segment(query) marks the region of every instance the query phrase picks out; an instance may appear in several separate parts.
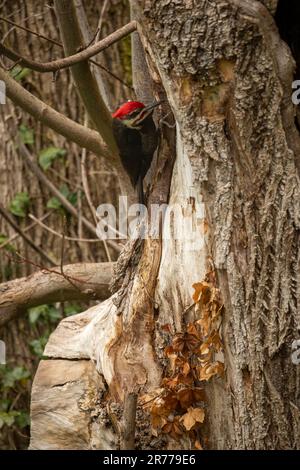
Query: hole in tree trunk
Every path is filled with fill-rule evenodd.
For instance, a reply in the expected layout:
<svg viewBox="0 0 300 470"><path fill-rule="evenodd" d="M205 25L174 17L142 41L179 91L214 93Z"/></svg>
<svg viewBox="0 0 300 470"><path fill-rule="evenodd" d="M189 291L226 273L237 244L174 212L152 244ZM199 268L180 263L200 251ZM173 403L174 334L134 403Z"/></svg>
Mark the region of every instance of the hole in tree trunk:
<svg viewBox="0 0 300 470"><path fill-rule="evenodd" d="M300 79L300 0L279 0L275 16L275 20L277 24L281 37L289 46L297 64L297 68L295 78Z"/></svg>
<svg viewBox="0 0 300 470"><path fill-rule="evenodd" d="M277 24L281 38L287 43L296 62L296 69L294 79L299 81L300 77L300 0L279 0L275 16L275 20ZM296 127L300 134L300 107L298 104L296 113L295 122Z"/></svg>

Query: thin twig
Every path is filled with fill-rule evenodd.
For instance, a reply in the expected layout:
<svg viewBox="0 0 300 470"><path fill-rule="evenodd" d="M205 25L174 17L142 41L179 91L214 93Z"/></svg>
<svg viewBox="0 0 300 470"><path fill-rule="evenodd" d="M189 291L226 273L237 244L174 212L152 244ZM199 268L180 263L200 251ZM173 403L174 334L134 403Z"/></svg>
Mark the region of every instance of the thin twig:
<svg viewBox="0 0 300 470"><path fill-rule="evenodd" d="M86 149L83 149L82 152L81 167L81 171L82 183L84 191L92 216L94 219L96 226L98 222L96 215L96 209L93 204L89 190L88 182L86 172L86 159L87 153ZM107 245L106 240L103 240L103 245L109 262L110 261L111 263L111 258Z"/></svg>
<svg viewBox="0 0 300 470"><path fill-rule="evenodd" d="M17 28L27 32L38 37L54 44L58 46L62 46L59 42L32 30L24 26L18 24L13 21L8 19L1 16L0 17L0 21L3 21Z"/></svg>
<svg viewBox="0 0 300 470"><path fill-rule="evenodd" d="M59 42L30 29L26 27L20 25L6 18L0 16L0 21L3 21L29 33L47 41L63 49L63 45ZM131 86L115 74L106 68L106 67L92 59L90 59L89 62L101 69L128 88L133 91L133 87Z"/></svg>
<svg viewBox="0 0 300 470"><path fill-rule="evenodd" d="M42 223L42 221L46 219L52 212L48 212L41 217L41 219L34 218L35 221L34 222L23 229L23 233L25 233L36 226L37 224ZM4 248L20 236L20 234L18 233L16 233L0 245L0 250Z"/></svg>
<svg viewBox="0 0 300 470"><path fill-rule="evenodd" d="M97 155L104 156L114 161L114 154L111 153L100 137L98 132L87 128L68 118L45 103L29 92L17 82L6 72L0 67L0 80L4 81L6 85L6 95L16 104L40 121L69 140L78 144L79 146L87 148Z"/></svg>
<svg viewBox="0 0 300 470"><path fill-rule="evenodd" d="M135 438L136 420L137 398L137 393L126 393L124 400L124 406L122 427L120 447L121 450L134 450L135 446Z"/></svg>
<svg viewBox="0 0 300 470"><path fill-rule="evenodd" d="M102 8L100 14L100 16L96 33L94 38L93 41L98 42L100 39L101 32L104 16L108 4L108 0L104 0Z"/></svg>
<svg viewBox="0 0 300 470"><path fill-rule="evenodd" d="M85 61L96 55L100 52L106 49L124 37L136 30L137 26L136 21L132 21L111 34L102 40L91 46L77 53L67 57L49 62L43 63L31 60L23 57L18 53L8 48L2 43L0 43L0 53L1 53L10 59L15 61L21 59L20 62L21 65L41 73L54 72L77 64Z"/></svg>
<svg viewBox="0 0 300 470"><path fill-rule="evenodd" d="M38 246L29 238L14 220L12 217L0 202L0 213L5 219L12 227L23 239L26 243L44 259L50 264L55 266L57 263L50 257Z"/></svg>
<svg viewBox="0 0 300 470"><path fill-rule="evenodd" d="M83 284L87 284L93 286L98 285L98 283L94 282L87 281L77 278L73 276L65 275L62 274L61 271L55 270L57 269L52 269L34 262L21 255L20 253L16 252L14 254L21 259L17 260L11 256L7 253L5 253L5 255L10 261L15 263L17 264L21 264L25 263L35 267L43 271L61 276L65 278L67 276L68 280L72 280L79 283Z"/></svg>
<svg viewBox="0 0 300 470"><path fill-rule="evenodd" d="M28 164L30 168L37 177L50 191L55 197L57 197L63 206L69 213L78 218L78 213L74 206L66 199L63 195L55 186L45 175L43 172L33 160L28 150L25 145L20 142L19 147L20 151ZM96 229L86 218L82 216L82 221L85 226L92 234L97 236ZM121 251L121 247L115 242L111 240L108 240L107 243L119 252Z"/></svg>
<svg viewBox="0 0 300 470"><path fill-rule="evenodd" d="M38 219L32 214L28 214L28 215L31 219L35 221L35 224L32 225L34 225L38 224L39 225L47 231L60 238L64 237L63 236L63 235L45 224ZM99 239L94 239L80 238L65 236L65 240L80 243L98 243L103 242ZM1 244L0 249L3 248ZM8 243L8 241L4 243Z"/></svg>

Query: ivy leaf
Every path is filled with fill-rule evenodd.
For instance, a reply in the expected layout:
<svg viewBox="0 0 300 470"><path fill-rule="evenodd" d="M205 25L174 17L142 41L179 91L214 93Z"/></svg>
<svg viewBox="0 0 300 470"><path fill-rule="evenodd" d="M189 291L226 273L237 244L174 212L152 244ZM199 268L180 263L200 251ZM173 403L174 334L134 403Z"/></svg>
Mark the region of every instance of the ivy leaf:
<svg viewBox="0 0 300 470"><path fill-rule="evenodd" d="M37 339L30 341L29 344L32 350L33 354L34 354L40 358L42 358L45 347L48 340L49 335L44 335Z"/></svg>
<svg viewBox="0 0 300 470"><path fill-rule="evenodd" d="M49 319L51 323L55 323L62 318L62 315L60 311L55 307L51 305L47 307L49 308L48 309L45 317Z"/></svg>
<svg viewBox="0 0 300 470"><path fill-rule="evenodd" d="M75 303L71 303L71 304L65 306L64 311L64 312L66 316L70 316L80 312L82 311L82 307L79 305Z"/></svg>
<svg viewBox="0 0 300 470"><path fill-rule="evenodd" d="M21 67L20 65L15 65L11 71L10 70L10 74L16 81L20 81L24 78L31 73L31 70L25 67Z"/></svg>
<svg viewBox="0 0 300 470"><path fill-rule="evenodd" d="M190 407L187 412L180 419L184 426L187 431L189 431L197 424L199 423L202 424L205 418L205 413L203 409L201 408L196 408Z"/></svg>
<svg viewBox="0 0 300 470"><path fill-rule="evenodd" d="M10 399L6 399L2 398L1 400L0 398L0 411L7 411L9 408L11 404L11 400Z"/></svg>
<svg viewBox="0 0 300 470"><path fill-rule="evenodd" d="M18 412L16 411L11 411L7 412L0 412L0 429L4 426L2 425L6 425L9 427L10 427L14 424L15 420L15 418L18 414Z"/></svg>
<svg viewBox="0 0 300 470"><path fill-rule="evenodd" d="M20 382L21 385L25 385L27 381L30 376L30 372L27 370L22 366L18 366L12 369L6 369L6 370L3 377L2 378L2 386L5 388L12 388L15 386L16 382Z"/></svg>
<svg viewBox="0 0 300 470"><path fill-rule="evenodd" d="M53 197L49 199L47 203L47 207L48 209L52 209L57 210L62 209L62 205L59 199L55 197Z"/></svg>
<svg viewBox="0 0 300 470"><path fill-rule="evenodd" d="M54 306L45 304L46 305L42 305L28 309L29 319L30 324L34 324L41 319L41 320L50 321L50 323L57 323L57 322L62 316L60 311Z"/></svg>
<svg viewBox="0 0 300 470"><path fill-rule="evenodd" d="M16 194L14 198L11 202L9 208L11 213L19 217L26 217L30 202L30 198L27 192L20 192Z"/></svg>
<svg viewBox="0 0 300 470"><path fill-rule="evenodd" d="M22 144L33 145L34 143L34 131L26 126L27 125L22 124L19 128L19 132L21 140L24 143Z"/></svg>
<svg viewBox="0 0 300 470"><path fill-rule="evenodd" d="M76 206L77 202L77 192L71 192L69 188L66 184L63 184L60 188L61 193L72 205ZM63 210L63 206L59 199L56 197L51 197L47 203L47 209Z"/></svg>
<svg viewBox="0 0 300 470"><path fill-rule="evenodd" d="M28 412L24 410L23 410L16 412L18 413L15 418L15 421L17 425L20 429L22 429L30 425L30 417Z"/></svg>
<svg viewBox="0 0 300 470"><path fill-rule="evenodd" d="M45 309L45 306L43 305L39 305L41 306L34 307L29 309L28 311L29 317L29 321L31 324L35 324L38 320L40 316L44 313Z"/></svg>
<svg viewBox="0 0 300 470"><path fill-rule="evenodd" d="M39 154L39 163L41 167L45 170L47 170L52 164L56 159L61 158L66 155L66 150L55 147L49 147L47 148L42 150Z"/></svg>

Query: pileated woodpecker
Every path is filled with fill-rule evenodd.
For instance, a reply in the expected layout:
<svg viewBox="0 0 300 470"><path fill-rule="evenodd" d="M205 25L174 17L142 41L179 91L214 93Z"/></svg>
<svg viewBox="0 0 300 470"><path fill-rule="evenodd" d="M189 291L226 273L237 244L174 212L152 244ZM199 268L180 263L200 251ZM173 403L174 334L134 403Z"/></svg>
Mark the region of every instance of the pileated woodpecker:
<svg viewBox="0 0 300 470"><path fill-rule="evenodd" d="M133 187L138 189L139 204L144 204L143 180L151 164L153 156L158 144L158 132L152 117L154 108L160 104L160 101L146 107L142 102L133 101L127 101L112 114L113 120L113 133L119 149L121 159L123 166L130 178Z"/></svg>

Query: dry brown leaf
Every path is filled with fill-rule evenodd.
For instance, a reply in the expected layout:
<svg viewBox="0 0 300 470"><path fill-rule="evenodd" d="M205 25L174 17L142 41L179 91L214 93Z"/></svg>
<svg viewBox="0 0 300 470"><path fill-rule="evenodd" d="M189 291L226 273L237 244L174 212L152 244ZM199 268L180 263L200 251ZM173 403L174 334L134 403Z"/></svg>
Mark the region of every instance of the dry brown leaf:
<svg viewBox="0 0 300 470"><path fill-rule="evenodd" d="M176 335L173 341L172 345L175 352L180 352L185 353L183 352L193 351L200 346L200 338L196 335L185 332L186 333L180 333Z"/></svg>
<svg viewBox="0 0 300 470"><path fill-rule="evenodd" d="M202 303L205 304L209 302L210 298L210 294L211 286L206 282L201 282L199 283L194 283L192 287L194 288L195 292L194 291L193 298L194 302L199 302L201 298Z"/></svg>
<svg viewBox="0 0 300 470"><path fill-rule="evenodd" d="M183 431L182 427L180 423L180 416L176 416L168 419L170 420L162 427L162 431L167 434L168 434L176 440L178 440L183 433Z"/></svg>
<svg viewBox="0 0 300 470"><path fill-rule="evenodd" d="M191 369L190 366L188 362L185 362L183 366L182 371L183 375L186 376L188 375Z"/></svg>
<svg viewBox="0 0 300 470"><path fill-rule="evenodd" d="M223 346L219 333L215 331L210 340L216 350L217 351L221 351L223 348Z"/></svg>
<svg viewBox="0 0 300 470"><path fill-rule="evenodd" d="M196 323L189 323L187 327L187 331L188 333L193 335L199 339L200 341L201 339L201 335L199 329L197 327Z"/></svg>
<svg viewBox="0 0 300 470"><path fill-rule="evenodd" d="M162 385L172 390L173 390L180 386L185 385L192 385L193 383L193 378L190 374L186 376L182 374L178 374L178 375L172 378L164 378L162 381Z"/></svg>
<svg viewBox="0 0 300 470"><path fill-rule="evenodd" d="M178 400L176 396L177 395L172 392L167 392L164 397L160 397L156 399L152 405L151 410L151 415L165 416L165 417L169 415L169 413L177 408L178 404Z"/></svg>
<svg viewBox="0 0 300 470"><path fill-rule="evenodd" d="M199 376L200 380L204 380L206 381L208 380L215 375L219 375L219 376L223 375L224 371L224 364L218 361L215 361L217 362L211 364L207 364L203 366L199 366L198 368Z"/></svg>
<svg viewBox="0 0 300 470"><path fill-rule="evenodd" d="M205 413L203 409L201 408L196 408L190 407L187 412L180 419L184 426L187 431L190 431L195 425L199 423L203 423L203 422L205 418Z"/></svg>
<svg viewBox="0 0 300 470"><path fill-rule="evenodd" d="M212 328L212 321L211 319L208 311L204 312L203 312L201 317L197 322L201 328L202 334L204 337L208 336Z"/></svg>
<svg viewBox="0 0 300 470"><path fill-rule="evenodd" d="M155 430L162 429L166 424L168 422L166 418L162 416L156 415L152 415L151 418L151 422L152 430ZM157 436L157 431L156 434Z"/></svg>
<svg viewBox="0 0 300 470"><path fill-rule="evenodd" d="M191 387L187 388L183 388L177 392L177 397L180 403L180 404L183 409L187 409L192 405L198 402L207 400L206 399L206 398L204 389L202 389L198 387Z"/></svg>

